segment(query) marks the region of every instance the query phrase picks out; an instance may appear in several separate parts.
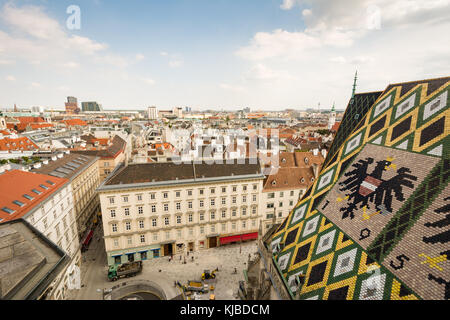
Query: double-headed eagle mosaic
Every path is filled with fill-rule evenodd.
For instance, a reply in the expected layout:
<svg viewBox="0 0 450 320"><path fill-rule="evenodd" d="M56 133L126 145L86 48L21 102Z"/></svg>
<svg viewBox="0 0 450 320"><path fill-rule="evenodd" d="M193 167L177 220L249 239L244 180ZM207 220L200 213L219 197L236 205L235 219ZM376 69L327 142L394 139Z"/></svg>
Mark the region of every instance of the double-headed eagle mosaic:
<svg viewBox="0 0 450 320"><path fill-rule="evenodd" d="M346 192L347 206L341 207L342 219L349 217L353 219L355 210L363 208L371 209L369 202L373 204L378 213L386 215L392 213L392 202L394 197L399 201L404 201L405 199L403 191L403 187L414 188L413 181L417 181L417 177L412 175L410 170L406 167L402 167L396 171L396 175L387 180L383 180L383 175L389 170L397 168L392 157L385 160L377 161L375 167L371 173L368 173L369 167L375 160L369 157L364 160L363 159L352 165L354 169L344 174L347 179L339 184L339 191Z"/></svg>

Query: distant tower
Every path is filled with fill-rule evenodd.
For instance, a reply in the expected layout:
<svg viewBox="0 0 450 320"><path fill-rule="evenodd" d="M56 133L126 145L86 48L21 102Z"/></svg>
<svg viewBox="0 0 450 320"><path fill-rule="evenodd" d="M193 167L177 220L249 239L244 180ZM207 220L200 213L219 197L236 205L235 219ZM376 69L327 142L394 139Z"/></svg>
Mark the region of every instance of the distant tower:
<svg viewBox="0 0 450 320"><path fill-rule="evenodd" d="M14 112L18 112L18 109L15 103L14 105Z"/></svg>
<svg viewBox="0 0 450 320"><path fill-rule="evenodd" d="M335 107L335 103L333 103L333 106L331 110L331 113L328 124L328 129L331 130L331 128L335 125L336 121L336 114Z"/></svg>
<svg viewBox="0 0 450 320"><path fill-rule="evenodd" d="M354 100L355 92L356 92L357 80L358 79L357 76L357 71L356 69L354 80L353 88L352 92L352 96L350 104L353 104Z"/></svg>

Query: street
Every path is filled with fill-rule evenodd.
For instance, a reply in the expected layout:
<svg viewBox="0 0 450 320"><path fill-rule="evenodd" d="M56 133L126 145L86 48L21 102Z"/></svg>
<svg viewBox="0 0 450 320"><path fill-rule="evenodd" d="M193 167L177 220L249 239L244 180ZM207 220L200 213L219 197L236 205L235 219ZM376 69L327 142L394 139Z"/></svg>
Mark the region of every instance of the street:
<svg viewBox="0 0 450 320"><path fill-rule="evenodd" d="M255 241L239 244L233 244L192 253L187 256L179 254L173 256L173 260L169 261L169 257L164 257L143 261L143 271L131 280L150 280L159 284L164 290L169 300L179 294L179 289L173 285L177 281L184 285L190 280L199 281L203 272L207 270L212 271L218 268L216 279L211 282L215 287L214 293L217 300L233 300L238 299L237 293L239 285L239 281L244 280L243 270L246 269L249 253L253 257L257 250ZM80 290L70 290L70 299L77 300L103 300L103 291L128 280L124 279L111 283L107 278L106 254L102 237L102 226L98 225L95 231L93 239L87 251L82 253L83 259L81 270L81 280L82 286ZM209 299L209 294L204 294L197 297L201 299ZM183 263L186 258L186 264Z"/></svg>

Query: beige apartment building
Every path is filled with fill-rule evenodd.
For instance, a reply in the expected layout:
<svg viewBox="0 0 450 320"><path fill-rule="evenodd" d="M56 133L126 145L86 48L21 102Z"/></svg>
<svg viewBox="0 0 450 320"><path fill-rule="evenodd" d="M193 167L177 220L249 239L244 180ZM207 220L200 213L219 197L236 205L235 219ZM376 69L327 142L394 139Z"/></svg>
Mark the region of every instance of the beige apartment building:
<svg viewBox="0 0 450 320"><path fill-rule="evenodd" d="M80 242L91 226L97 220L97 215L100 211L99 200L96 190L100 183L100 179L98 165L99 158L97 157L70 153L68 150L66 152L51 156L36 168L31 171L33 172L50 175L62 178L69 179L72 190L74 207L74 211L78 228L77 232Z"/></svg>
<svg viewBox="0 0 450 320"><path fill-rule="evenodd" d="M44 295L48 299L66 300L68 290L74 282L79 282L79 276L70 272L80 265L81 256L78 238L76 221L73 208L72 188L68 179L58 177L19 170L11 170L0 174L0 191L3 195L0 201L0 223L21 219L26 221L45 237L53 243L53 247L64 252L69 261L64 267L59 269L57 277L48 285ZM16 263L15 267L21 268L26 259ZM18 245L14 250L26 250Z"/></svg>
<svg viewBox="0 0 450 320"><path fill-rule="evenodd" d="M268 175L265 179L263 188L262 199L263 220L262 229L264 233L274 224L281 224L312 184L313 185L318 176L324 161L323 155L318 152L283 152L279 154L278 168L273 168L273 174Z"/></svg>
<svg viewBox="0 0 450 320"><path fill-rule="evenodd" d="M72 153L80 154L90 156L99 157L99 160L97 161L100 178L100 181L104 181L109 174L120 164L125 161L126 157L126 150L127 145L126 141L117 135L112 139L110 146L103 148L99 147L98 149L92 150L73 150Z"/></svg>
<svg viewBox="0 0 450 320"><path fill-rule="evenodd" d="M117 169L98 189L101 205L105 244L109 265L130 261L141 260L215 247L229 243L244 241L257 238L263 212L260 207L264 176L261 172L260 163L255 159L247 160L244 164L213 164L201 163L177 164L171 163L131 164Z"/></svg>

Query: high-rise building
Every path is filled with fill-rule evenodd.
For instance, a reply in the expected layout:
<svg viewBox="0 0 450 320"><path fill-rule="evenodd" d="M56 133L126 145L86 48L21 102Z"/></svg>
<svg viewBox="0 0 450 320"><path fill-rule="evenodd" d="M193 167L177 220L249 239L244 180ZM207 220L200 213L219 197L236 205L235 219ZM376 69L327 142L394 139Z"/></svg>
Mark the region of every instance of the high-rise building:
<svg viewBox="0 0 450 320"><path fill-rule="evenodd" d="M158 112L157 107L153 106L152 106L148 108L148 119L153 120L157 119L158 117Z"/></svg>
<svg viewBox="0 0 450 320"><path fill-rule="evenodd" d="M67 101L65 104L66 113L69 114L78 114L80 110L78 107L77 97L67 97Z"/></svg>
<svg viewBox="0 0 450 320"><path fill-rule="evenodd" d="M101 111L103 110L101 105L96 102L82 102L82 110L83 112L90 111Z"/></svg>
<svg viewBox="0 0 450 320"><path fill-rule="evenodd" d="M173 114L177 117L179 118L183 118L183 109L180 107L175 107L173 110Z"/></svg>

